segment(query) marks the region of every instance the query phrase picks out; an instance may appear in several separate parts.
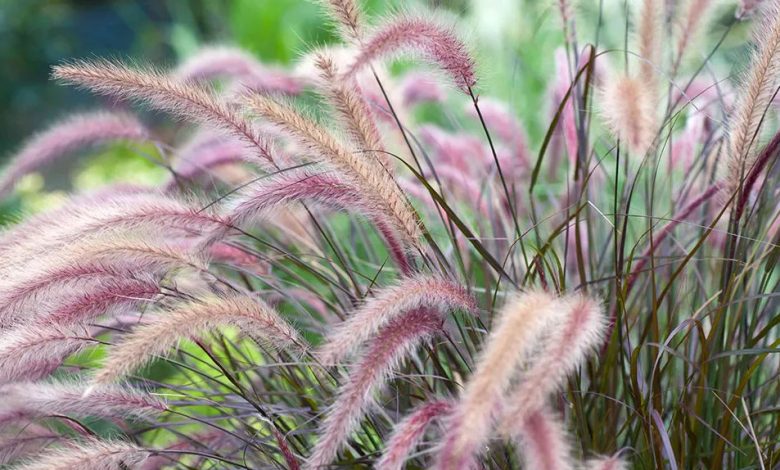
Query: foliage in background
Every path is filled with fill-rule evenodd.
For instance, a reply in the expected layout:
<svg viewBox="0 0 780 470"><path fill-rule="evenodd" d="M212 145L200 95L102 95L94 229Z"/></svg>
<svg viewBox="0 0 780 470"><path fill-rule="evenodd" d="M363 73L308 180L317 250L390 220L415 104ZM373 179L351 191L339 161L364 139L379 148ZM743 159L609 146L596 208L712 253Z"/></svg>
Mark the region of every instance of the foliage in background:
<svg viewBox="0 0 780 470"><path fill-rule="evenodd" d="M457 20L423 10L367 17L352 1L328 1L333 30L310 5L282 2L261 11L258 2L232 2L235 39L265 61L233 48L198 48L186 28L174 29L170 39L184 60L177 68L159 69L102 59L56 66L54 77L110 98L112 114L92 114L52 127L25 144L0 179L0 192L36 190L41 178L19 176L60 161L80 147L125 141L76 177L85 190L5 231L0 238L0 383L3 462L19 462L18 468L302 467L465 468L775 468L779 462L777 255L780 236L775 95L780 80L780 0L768 0L754 22L748 21L755 2L723 3L705 0L571 3L563 1L497 10L476 1L461 12L475 39L462 40ZM99 185L115 171L103 158L132 157L146 168L137 184ZM349 48L318 48L299 55L284 25L287 20L310 24L304 44L339 38ZM125 113L132 101L179 118L175 124ZM285 31L266 43L249 17L269 15L268 31ZM279 47L284 68L265 57ZM750 62L736 70L733 62L749 52Z"/></svg>

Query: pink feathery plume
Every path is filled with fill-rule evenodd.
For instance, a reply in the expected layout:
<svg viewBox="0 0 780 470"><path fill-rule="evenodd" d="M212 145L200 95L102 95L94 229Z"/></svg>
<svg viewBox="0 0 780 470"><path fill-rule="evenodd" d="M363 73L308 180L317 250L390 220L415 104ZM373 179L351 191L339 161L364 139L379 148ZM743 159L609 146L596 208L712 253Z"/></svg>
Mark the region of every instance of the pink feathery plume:
<svg viewBox="0 0 780 470"><path fill-rule="evenodd" d="M423 437L428 426L434 421L450 413L453 407L453 402L446 400L438 400L425 403L414 410L397 425L389 439L382 456L375 466L376 470L402 470L405 461Z"/></svg>
<svg viewBox="0 0 780 470"><path fill-rule="evenodd" d="M318 354L319 361L326 365L337 365L346 357L351 354L364 342L375 336L382 328L407 312L416 309L424 308L437 310L443 314L452 310L462 310L474 314L477 309L476 302L463 286L446 279L424 275L415 275L403 279L395 285L386 287L378 291L374 297L369 298L349 316L349 318L335 328L327 337Z"/></svg>
<svg viewBox="0 0 780 470"><path fill-rule="evenodd" d="M109 349L103 365L93 377L93 384L107 384L127 375L145 364L155 356L165 354L184 339L200 336L204 333L223 326L233 326L257 341L267 345L299 352L305 349L305 344L299 337L298 332L272 308L259 299L243 294L233 294L220 296L209 296L176 305L152 322L137 326L131 333L124 335L123 340Z"/></svg>
<svg viewBox="0 0 780 470"><path fill-rule="evenodd" d="M780 132L777 132L773 137L763 148L755 158L755 160L746 171L746 175L742 184L738 192L738 196L736 200L734 215L735 220L740 220L746 208L749 201L755 197L753 191L757 184L760 189L761 183L767 176L762 172L770 163L774 161L780 150ZM777 6L780 8L780 1Z"/></svg>
<svg viewBox="0 0 780 470"><path fill-rule="evenodd" d="M236 79L243 85L249 87L256 92L271 93L296 94L301 93L302 88L301 84L291 76L280 70L265 66L254 57L242 50L234 47L224 46L211 46L203 48L178 67L174 73L176 78L183 81L203 81L226 77Z"/></svg>
<svg viewBox="0 0 780 470"><path fill-rule="evenodd" d="M673 167L687 171L693 163L695 159L697 149L703 142L706 137L705 127L707 118L701 113L696 113L689 116L682 134L673 141L670 150L670 163Z"/></svg>
<svg viewBox="0 0 780 470"><path fill-rule="evenodd" d="M467 470L474 467L479 454L494 431L494 426L508 390L518 370L529 358L536 344L543 335L546 325L563 315L562 301L543 291L532 291L517 295L507 302L486 341L471 377L465 385L462 394L445 427L447 429L433 467L442 470Z"/></svg>
<svg viewBox="0 0 780 470"><path fill-rule="evenodd" d="M575 466L571 457L571 450L567 440L566 433L561 422L548 409L544 408L529 414L518 428L521 440L522 457L527 468L537 470L573 470Z"/></svg>
<svg viewBox="0 0 780 470"><path fill-rule="evenodd" d="M288 74L283 69L272 68L266 67L262 73L256 73L243 77L239 83L243 93L249 92L262 93L270 93L286 95L297 95L303 92L304 88L303 84L299 79Z"/></svg>
<svg viewBox="0 0 780 470"><path fill-rule="evenodd" d="M629 150L636 155L643 155L652 146L656 132L655 121L657 108L653 92L644 81L636 77L624 75L615 75L606 82L601 91L601 101L602 115L605 122L615 136L625 142Z"/></svg>
<svg viewBox="0 0 780 470"><path fill-rule="evenodd" d="M114 237L108 240L87 239L70 242L66 248L58 248L49 252L36 254L29 263L19 262L14 271L14 275L0 281L0 325L6 325L18 319L30 317L32 311L37 317L51 314L81 293L95 289L105 282L136 282L141 274L155 280L185 270L205 271L207 264L200 252L202 248L200 242L191 241L181 249L150 237L143 241ZM12 259L14 249L10 249Z"/></svg>
<svg viewBox="0 0 780 470"><path fill-rule="evenodd" d="M69 299L73 298L80 292L90 290L106 280L126 280L133 279L139 271L160 276L165 272L179 266L169 260L150 260L143 265L126 263L123 257L115 260L88 260L72 264L68 263L32 271L11 282L5 283L0 288L0 326L15 322L14 319L27 319L47 312L51 313ZM31 316L31 311L36 313Z"/></svg>
<svg viewBox="0 0 780 470"><path fill-rule="evenodd" d="M173 166L176 176L188 180L192 180L215 168L227 165L238 164L248 161L251 154L247 150L244 144L236 139L218 134L201 132L185 145L177 151ZM175 184L175 180L170 183Z"/></svg>
<svg viewBox="0 0 780 470"><path fill-rule="evenodd" d="M344 74L348 77L352 77L376 60L401 54L410 54L420 56L436 65L446 72L457 87L467 94L476 83L476 77L473 60L464 45L454 32L452 28L421 17L400 14L386 20L364 40L357 56Z"/></svg>
<svg viewBox="0 0 780 470"><path fill-rule="evenodd" d="M492 157L479 139L471 135L460 133L454 134L434 125L423 125L418 128L417 132L421 140L429 149L434 159L437 164L448 164L469 175L484 162L492 161Z"/></svg>
<svg viewBox="0 0 780 470"><path fill-rule="evenodd" d="M8 254L9 263L0 267L0 274L26 265L29 259L36 259L66 245L72 250L74 245L88 246L90 241L109 241L127 234L145 234L152 238L166 238L170 239L199 237L208 234L215 240L224 236L231 228L227 221L212 208L201 210L199 205L180 201L168 196L152 193L125 194L99 201L74 200L57 209L41 213L6 232L0 238L0 248ZM44 227L34 238L28 236L31 230L39 230Z"/></svg>
<svg viewBox="0 0 780 470"><path fill-rule="evenodd" d="M72 442L61 448L47 450L26 463L13 467L17 470L123 470L139 468L149 456L150 452L133 444L117 441L102 441L94 439L90 439L80 443Z"/></svg>
<svg viewBox="0 0 780 470"><path fill-rule="evenodd" d="M585 462L584 470L628 470L628 463L623 459L618 456L612 456L610 457L602 457L590 459Z"/></svg>
<svg viewBox="0 0 780 470"><path fill-rule="evenodd" d="M28 234L32 232L46 234L53 223L57 223L68 216L70 212L82 206L100 204L121 197L149 193L153 189L140 186L124 185L112 185L92 191L72 196L62 206L53 208L34 216L25 218L23 222L0 231L0 250L5 251L10 247L30 238Z"/></svg>
<svg viewBox="0 0 780 470"><path fill-rule="evenodd" d="M436 175L441 182L442 190L452 192L456 194L457 198L469 205L476 208L480 214L486 215L490 213L490 203L487 199L487 192L484 186L485 182L476 180L474 176L464 172L455 167L445 163L435 165ZM428 181L434 181L433 176L428 176Z"/></svg>
<svg viewBox="0 0 780 470"><path fill-rule="evenodd" d="M393 369L423 341L429 338L441 329L443 320L441 314L434 310L422 308L413 310L395 319L385 326L367 346L361 357L350 369L348 379L341 387L335 403L329 409L322 423L318 441L304 468L311 470L323 468L333 461L366 411L374 402L373 395Z"/></svg>
<svg viewBox="0 0 780 470"><path fill-rule="evenodd" d="M544 340L543 347L529 369L522 374L522 380L511 393L507 400L507 406L503 412L503 423L510 433L514 426L544 407L550 394L563 385L568 375L574 372L592 350L603 341L606 325L603 309L599 303L583 295L576 294L565 297L558 301L561 316L550 327L549 336Z"/></svg>
<svg viewBox="0 0 780 470"><path fill-rule="evenodd" d="M762 11L761 21L757 21L753 33L755 49L751 55L750 64L741 81L740 91L733 109L729 114L729 145L724 164L720 162L720 176L727 188L727 194L732 194L742 189L743 179L753 175L752 170L758 165L759 141L758 135L765 123L767 108L775 97L780 79L780 6L780 2L775 0L764 3ZM737 202L738 210L741 203Z"/></svg>
<svg viewBox="0 0 780 470"><path fill-rule="evenodd" d="M91 244L72 251L76 254L80 253L97 261L107 261L116 263L120 266L135 266L139 268L138 275L154 276L157 265L168 274L177 270L192 270L196 272L207 272L208 263L200 249L182 249L173 243L151 237L141 240L132 238L112 237L111 239L94 241L90 240ZM141 267L148 267L147 272L142 271ZM196 245L197 248L202 248L202 245Z"/></svg>
<svg viewBox="0 0 780 470"><path fill-rule="evenodd" d="M52 126L47 130L28 140L21 150L12 157L9 164L5 167L0 178L0 196L8 193L19 178L40 168L58 158L65 156L83 148L120 140L146 141L150 139L150 132L135 117L124 113L94 112L74 115Z"/></svg>
<svg viewBox="0 0 780 470"><path fill-rule="evenodd" d="M99 228L114 223L135 221L150 217L155 213L162 212L167 216L173 215L172 212L190 209L172 197L160 194L153 190L139 190L112 194L101 191L71 198L62 206L45 211L32 217L0 234L0 248L6 249L15 246L22 246L26 244L41 244L40 238L31 241L28 235L31 231L41 232L39 236L48 237L64 228L70 233L77 232L73 226L89 223Z"/></svg>
<svg viewBox="0 0 780 470"><path fill-rule="evenodd" d="M0 325L5 327L25 321L50 322L64 324L82 320L93 319L103 314L116 315L129 312L145 302L150 302L163 292L160 281L164 274L171 274L186 270L198 274L206 271L202 260L187 253L170 249L163 245L116 240L84 249L61 253L55 252L41 260L44 267L46 260L56 264L58 256L75 255L55 270L30 271L24 275L35 283L31 291L27 291L24 284L9 282L5 295L14 301L12 306L0 315ZM79 255L84 256L86 261L81 269L78 261L72 262ZM36 297L42 302L35 302ZM67 268L72 263L72 269Z"/></svg>
<svg viewBox="0 0 780 470"><path fill-rule="evenodd" d="M0 338L0 383L29 380L37 380L46 376L59 367L65 358L94 343L85 326L76 325L65 327L57 325L33 325L28 324L3 330L3 334Z"/></svg>
<svg viewBox="0 0 780 470"><path fill-rule="evenodd" d="M318 156L337 173L355 182L355 188L373 202L376 209L385 215L380 219L396 230L410 251L419 247L421 232L419 217L397 185L391 173L378 161L366 158L355 153L328 130L316 121L292 106L278 102L266 96L256 95L246 102L251 110L284 132L310 152ZM395 247L391 247L391 251L395 253Z"/></svg>
<svg viewBox="0 0 780 470"><path fill-rule="evenodd" d="M165 411L167 407L161 400L147 393L121 386L110 385L92 389L88 398L83 395L88 386L77 383L67 383L17 382L0 385L0 396L4 397L0 405L0 423L21 419L28 420L56 416L114 418L125 419L148 419Z"/></svg>
<svg viewBox="0 0 780 470"><path fill-rule="evenodd" d="M300 202L321 204L335 209L346 209L367 215L371 219L377 217L375 210L355 186L332 172L314 171L304 169L286 171L260 180L246 187L240 198L236 200L230 213L231 222L237 226L243 226L252 220L263 220L271 216L280 208Z"/></svg>
<svg viewBox="0 0 780 470"><path fill-rule="evenodd" d="M6 437L0 438L0 465L7 465L20 459L38 452L55 442L63 438L61 435L43 426L40 426L33 423L23 423L23 425L14 428L6 427Z"/></svg>
<svg viewBox="0 0 780 470"><path fill-rule="evenodd" d="M211 46L202 48L179 65L173 73L178 80L191 81L210 80L223 77L240 78L251 74L261 67L258 61L246 51L237 48L226 46Z"/></svg>
<svg viewBox="0 0 780 470"><path fill-rule="evenodd" d="M711 79L699 78L692 80L684 90L679 89L675 89L673 96L675 102L679 101L682 105L688 105L697 111L707 111L716 105L723 109L727 109L733 107L734 97L733 87L726 81L719 81L713 82Z"/></svg>
<svg viewBox="0 0 780 470"><path fill-rule="evenodd" d="M71 300L44 314L36 312L32 315L37 321L62 325L91 320L103 314L114 315L123 312L127 312L137 308L139 304L150 302L161 293L159 282L151 277L138 276L138 279L104 279L92 288L79 293Z"/></svg>
<svg viewBox="0 0 780 470"><path fill-rule="evenodd" d="M169 113L181 119L202 124L222 131L239 139L271 169L276 168L274 153L270 144L255 128L252 122L218 98L214 90L200 84L177 80L159 71L149 68L132 68L122 63L103 60L97 60L92 62L78 61L53 67L52 76L58 81L86 88L97 94L132 100L146 104L153 108Z"/></svg>
<svg viewBox="0 0 780 470"><path fill-rule="evenodd" d="M441 103L445 101L446 97L445 91L438 81L430 73L414 72L410 72L404 75L399 85L400 92L404 105L409 107L424 103Z"/></svg>
<svg viewBox="0 0 780 470"><path fill-rule="evenodd" d="M479 107L486 125L490 131L494 132L503 141L509 146L513 154L513 160L507 170L514 168L518 169L527 168L531 163L530 153L528 147L526 133L516 116L509 110L505 104L499 101L486 98L480 98L479 103ZM466 108L467 112L474 117L478 117L474 106L470 104ZM491 156L490 163L494 164Z"/></svg>
<svg viewBox="0 0 780 470"><path fill-rule="evenodd" d="M212 262L221 263L244 269L247 269L257 275L267 275L270 271L270 266L248 251L240 246L224 242L218 242L208 246L208 253L209 257Z"/></svg>
<svg viewBox="0 0 780 470"><path fill-rule="evenodd" d="M332 172L315 171L301 169L282 172L272 177L262 179L248 186L244 192L244 196L235 203L231 212L230 218L234 226L242 226L250 220L267 218L281 207L300 202L321 204L331 208L342 209L362 214L374 224L385 239L391 254L404 272L409 270L405 249L395 229L387 222L376 201L367 199L368 192L359 190L354 184Z"/></svg>

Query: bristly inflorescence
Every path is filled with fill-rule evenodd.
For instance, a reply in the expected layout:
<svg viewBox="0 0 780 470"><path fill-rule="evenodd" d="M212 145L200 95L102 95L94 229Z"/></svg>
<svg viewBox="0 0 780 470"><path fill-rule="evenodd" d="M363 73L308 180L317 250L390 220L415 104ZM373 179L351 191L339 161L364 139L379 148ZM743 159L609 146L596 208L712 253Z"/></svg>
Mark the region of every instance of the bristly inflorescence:
<svg viewBox="0 0 780 470"><path fill-rule="evenodd" d="M776 468L779 462L777 402L777 251L780 241L776 159L780 151L775 102L780 56L780 0L765 0L756 19L755 46L741 79L730 86L719 49L700 49L723 6L706 0L639 0L621 11L631 18L615 22L613 10L594 11L584 2L555 1L543 11L562 18L536 25L513 53L512 74L501 87L481 78L471 50L491 51L488 45L464 42L455 23L433 12L402 10L377 18L357 0L320 0L344 46L316 46L291 69L264 63L248 52L229 45L204 46L170 70L109 60L72 61L53 67L53 79L115 99L125 109L134 104L170 114L181 123L163 132L138 113L99 110L63 119L21 145L0 176L0 194L24 203L27 176L68 162L79 154L123 142L167 173L159 187L116 184L74 194L0 231L0 463L12 469L375 468L610 470L637 468ZM732 12L743 22L760 2L742 1ZM614 21L621 34L601 34ZM551 36L557 47L541 51Z"/></svg>

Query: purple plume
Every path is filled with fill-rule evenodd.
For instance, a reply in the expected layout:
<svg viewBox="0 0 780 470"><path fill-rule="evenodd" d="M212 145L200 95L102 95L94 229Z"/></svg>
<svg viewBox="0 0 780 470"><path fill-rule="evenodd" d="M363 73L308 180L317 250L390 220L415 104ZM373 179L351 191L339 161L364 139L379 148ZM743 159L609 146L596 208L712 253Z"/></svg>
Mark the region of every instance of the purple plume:
<svg viewBox="0 0 780 470"><path fill-rule="evenodd" d="M9 164L5 167L0 178L0 196L7 194L19 178L48 164L54 160L72 153L83 148L118 140L127 140L142 141L151 139L151 133L133 116L121 113L95 112L74 115L52 126L47 130L28 140L19 152L12 157Z"/></svg>

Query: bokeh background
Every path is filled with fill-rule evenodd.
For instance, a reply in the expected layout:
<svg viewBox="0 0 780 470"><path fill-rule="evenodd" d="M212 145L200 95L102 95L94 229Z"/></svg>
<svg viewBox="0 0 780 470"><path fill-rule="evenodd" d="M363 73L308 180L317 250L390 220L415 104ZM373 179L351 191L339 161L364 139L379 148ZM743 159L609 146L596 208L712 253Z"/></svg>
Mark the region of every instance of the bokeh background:
<svg viewBox="0 0 780 470"><path fill-rule="evenodd" d="M335 41L334 32L315 0L0 0L0 166L30 135L71 112L99 108L100 100L85 93L49 81L50 66L72 58L111 57L137 60L164 67L176 64L205 44L227 44L243 46L268 64L288 65L310 47ZM511 104L526 126L532 147L541 140L549 122L547 89L554 73L554 50L563 43L556 0L364 0L360 2L374 18L393 8L436 8L463 18L464 31L480 65L480 93L495 96ZM74 159L65 159L39 174L24 178L14 196L0 202L0 223L14 214L34 212L61 198L66 190L87 189L118 179L151 184L164 176L162 171L138 156L136 150L119 145ZM577 3L578 35L588 42L598 41L602 48L620 49L626 38L626 12L634 2L621 0L583 0ZM710 34L716 37L728 28L733 29L718 55L727 72L743 61L746 24L733 24L736 1L722 0L710 21ZM165 122L165 116L145 114L145 119ZM620 52L613 53L616 62Z"/></svg>

